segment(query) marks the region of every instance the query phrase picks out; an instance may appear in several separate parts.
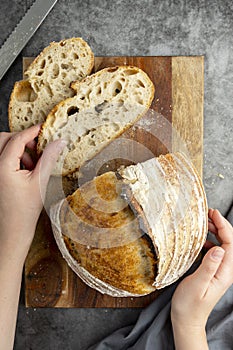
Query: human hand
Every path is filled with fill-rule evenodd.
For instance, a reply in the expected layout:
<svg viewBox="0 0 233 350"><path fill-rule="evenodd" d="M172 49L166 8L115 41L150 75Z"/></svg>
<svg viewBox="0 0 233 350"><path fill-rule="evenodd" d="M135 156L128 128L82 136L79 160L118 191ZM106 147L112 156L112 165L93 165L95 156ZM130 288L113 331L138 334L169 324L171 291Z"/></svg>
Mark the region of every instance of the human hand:
<svg viewBox="0 0 233 350"><path fill-rule="evenodd" d="M48 145L41 156L36 165L34 165L32 160L28 153L25 152L25 147L34 150L36 146L35 138L38 134L40 129L40 124L18 133L0 133L0 234L0 244L1 250L9 254L11 250L13 254L23 262L26 257L27 253L33 238L37 221L41 212L48 182L50 175L59 154L65 145L65 142L61 140L56 141ZM25 168L20 169L20 162L22 162Z"/></svg>
<svg viewBox="0 0 233 350"><path fill-rule="evenodd" d="M213 247L213 243L207 241L205 247L209 249L198 269L191 275L185 278L178 286L173 296L172 301L171 316L173 327L178 325L185 329L203 331L210 313L216 304L233 282L233 227L217 210L209 209L209 231L215 235L221 246Z"/></svg>

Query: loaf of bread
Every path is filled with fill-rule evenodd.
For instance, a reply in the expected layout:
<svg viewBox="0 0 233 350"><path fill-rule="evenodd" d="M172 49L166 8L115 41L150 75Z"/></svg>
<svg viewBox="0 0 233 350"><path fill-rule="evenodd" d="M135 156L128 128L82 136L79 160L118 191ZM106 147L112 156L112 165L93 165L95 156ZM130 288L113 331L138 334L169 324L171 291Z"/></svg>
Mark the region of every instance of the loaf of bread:
<svg viewBox="0 0 233 350"><path fill-rule="evenodd" d="M154 96L154 88L153 84L145 72L136 67L130 66L118 66L104 69L87 77L80 82L73 83L72 87L76 92L75 96L67 99L61 102L51 111L42 127L41 131L38 138L38 153L40 154L48 143L60 138L67 140L68 144L59 158L56 166L53 172L54 175L66 175L72 173L77 170L88 160L92 158L104 148L110 142L121 134L142 116L149 108Z"/></svg>
<svg viewBox="0 0 233 350"><path fill-rule="evenodd" d="M153 247L146 235L142 235L132 211L125 201L120 198L121 186L113 172L108 172L85 184L71 195L63 203L60 214L60 221L62 229L62 234L63 242L70 255L83 269L103 282L112 286L117 289L140 295L149 293L156 289L152 286L155 276L155 263Z"/></svg>
<svg viewBox="0 0 233 350"><path fill-rule="evenodd" d="M19 131L27 128L33 125L44 122L47 116L54 106L63 100L74 95L74 92L70 86L73 81L80 81L92 72L94 61L94 56L88 44L82 38L72 38L58 42L53 42L41 52L35 60L31 64L25 73L27 79L15 83L13 90L10 97L9 108L9 126L11 131Z"/></svg>
<svg viewBox="0 0 233 350"><path fill-rule="evenodd" d="M63 256L69 265L80 278L91 287L101 292L115 297L139 296L144 295L173 283L188 270L197 257L205 241L207 232L207 206L205 194L201 181L195 169L183 154L177 153L150 159L142 163L121 168L117 173L108 172L83 185L70 196L51 207L50 214L54 235L59 248Z"/></svg>

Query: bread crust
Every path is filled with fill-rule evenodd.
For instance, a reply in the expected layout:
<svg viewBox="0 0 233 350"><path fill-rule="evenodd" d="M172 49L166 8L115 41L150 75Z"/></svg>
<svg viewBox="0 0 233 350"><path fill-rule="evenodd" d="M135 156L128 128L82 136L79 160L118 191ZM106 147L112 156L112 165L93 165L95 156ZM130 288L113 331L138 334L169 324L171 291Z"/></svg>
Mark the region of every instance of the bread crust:
<svg viewBox="0 0 233 350"><path fill-rule="evenodd" d="M109 172L84 185L65 201L58 204L51 210L54 234L58 245L64 257L71 267L89 286L112 296L137 296L147 294L156 289L161 289L173 283L185 273L197 258L206 239L208 222L207 214L208 210L205 193L200 177L192 164L183 154L175 153L151 159L145 162L119 169L117 174ZM125 243L124 238L125 231L115 231L115 238L121 244L113 246L103 246L104 238L100 235L95 235L94 247L92 238L95 234L93 226L101 228L103 226L123 227L128 223L132 224L133 240ZM99 197L114 201L115 195L120 193L123 201L127 206L123 217L119 207L113 222L108 212L109 206L93 194L93 183L98 189ZM83 205L83 200L80 196L92 201L93 208ZM158 200L164 199L159 208L160 212L156 211L154 204ZM147 262L137 263L143 255L147 256ZM78 223L73 218L73 214L82 219ZM114 191L115 184L120 184L118 190ZM105 212L101 216L96 207ZM140 274L143 270L145 275L144 280ZM124 263L129 274L123 270ZM128 276L133 271L131 281ZM109 242L112 236L108 231ZM153 192L157 185L158 192ZM150 273L146 276L148 269L148 263ZM100 180L101 187L97 187ZM142 231L146 235L139 235ZM119 275L114 275L117 270ZM85 236L87 240L81 240ZM126 262L125 256L129 257ZM91 198L88 191L92 193ZM109 269L110 264L113 270ZM163 193L164 197L159 196Z"/></svg>
<svg viewBox="0 0 233 350"><path fill-rule="evenodd" d="M76 171L87 161L91 159L113 140L118 137L146 113L150 106L154 97L154 86L146 73L137 67L129 66L116 66L118 67L105 68L98 72L87 77L80 82L76 82L72 84L72 88L76 91L76 95L61 102L51 111L41 129L38 139L37 149L38 155L42 152L47 143L59 138L64 138L68 141L68 145L59 158L57 167L54 170L53 175L66 175L71 174ZM90 114L91 121L87 118Z"/></svg>
<svg viewBox="0 0 233 350"><path fill-rule="evenodd" d="M128 174L128 169L121 169L120 174L123 178L125 182L124 196L139 220L139 224L147 233L150 237L154 245L158 259L158 273L153 284L157 289L163 288L179 279L190 267L198 256L206 239L208 228L207 212L208 212L206 196L201 180L195 168L189 160L182 153L174 153L160 156L143 163L144 168L139 168L140 164L135 166L131 166L132 172ZM151 212L154 211L152 197L149 196L158 183L161 188L160 194L165 195L163 200L157 222L151 219ZM148 182L148 203L142 200L140 181L133 179L131 184L130 176L133 177L137 171L146 175ZM154 176L154 180L150 177L152 170L156 175L156 168L158 173L161 172L161 177ZM148 205L150 202L151 208Z"/></svg>

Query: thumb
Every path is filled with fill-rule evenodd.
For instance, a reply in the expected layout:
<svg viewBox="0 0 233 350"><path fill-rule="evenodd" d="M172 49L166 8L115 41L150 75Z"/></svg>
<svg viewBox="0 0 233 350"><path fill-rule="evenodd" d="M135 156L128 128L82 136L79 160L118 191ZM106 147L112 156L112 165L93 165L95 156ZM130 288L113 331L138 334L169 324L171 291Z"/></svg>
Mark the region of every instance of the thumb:
<svg viewBox="0 0 233 350"><path fill-rule="evenodd" d="M64 140L60 139L48 144L44 150L33 172L33 176L38 176L42 193L45 193L46 189L51 173L60 154L64 148L67 144L68 143Z"/></svg>
<svg viewBox="0 0 233 350"><path fill-rule="evenodd" d="M203 295L205 294L207 289L208 289L209 285L216 274L225 254L225 250L222 248L218 246L218 247L215 246L208 251L204 257L201 264L197 270L193 273L193 282L197 285L202 289Z"/></svg>

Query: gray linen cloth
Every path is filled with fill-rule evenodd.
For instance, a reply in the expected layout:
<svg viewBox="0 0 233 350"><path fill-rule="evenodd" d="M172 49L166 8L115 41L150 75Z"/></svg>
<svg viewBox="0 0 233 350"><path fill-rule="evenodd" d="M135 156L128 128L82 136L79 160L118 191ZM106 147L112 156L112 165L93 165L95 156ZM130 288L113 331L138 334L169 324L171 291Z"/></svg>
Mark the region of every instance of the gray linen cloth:
<svg viewBox="0 0 233 350"><path fill-rule="evenodd" d="M135 325L130 325L122 328L109 335L99 343L89 348L89 350L171 350L175 349L170 317L171 299L176 287L181 280L164 289L160 296L153 301L149 306L143 309ZM209 347L212 350L229 350L233 349L233 284L214 308L209 317L206 328ZM233 205L227 214L227 218L233 225ZM199 263L195 263L186 275L190 274L198 267Z"/></svg>

